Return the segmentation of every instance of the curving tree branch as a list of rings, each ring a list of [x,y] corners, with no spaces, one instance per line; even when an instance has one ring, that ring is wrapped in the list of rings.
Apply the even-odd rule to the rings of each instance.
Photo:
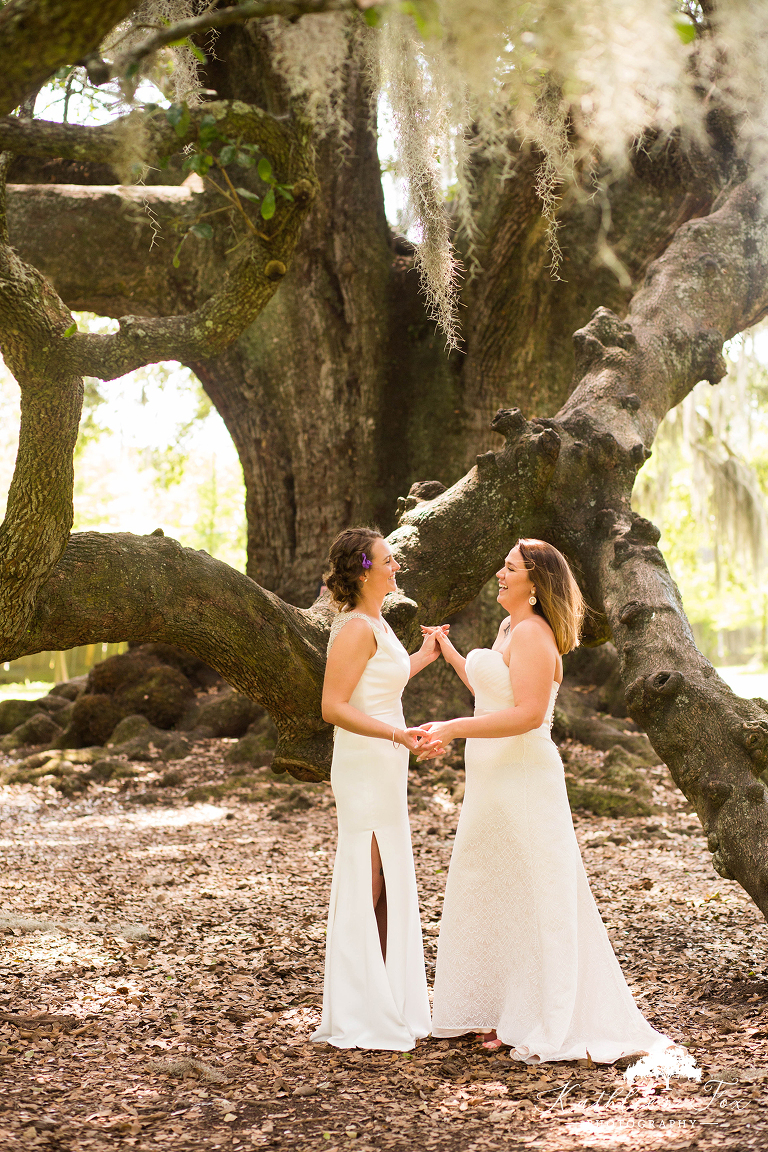
[[[182,547],[159,531],[149,536],[92,533],[72,534],[62,557],[40,591],[24,636],[2,650],[12,659],[26,651],[46,650],[54,634],[56,647],[68,649],[98,635],[103,640],[164,640],[196,653],[240,691],[262,703],[274,717],[279,736],[275,767],[308,779],[319,779],[318,766],[330,763],[332,733],[319,714],[329,610],[326,603],[307,611],[288,605],[244,575],[205,553]]]
[[[115,161],[126,149],[134,131],[140,127],[147,139],[144,154],[155,161],[178,150],[181,143],[198,141],[200,129],[213,121],[221,134],[254,143],[272,162],[279,181],[291,187],[291,202],[282,204],[269,224],[256,226],[245,216],[251,234],[235,266],[228,274],[221,288],[190,315],[142,319],[130,316],[121,317],[119,332],[111,335],[75,334],[62,343],[57,354],[71,373],[111,379],[143,365],[165,359],[202,360],[220,353],[253,321],[269,301],[286,272],[301,229],[317,190],[306,125],[301,121],[282,122],[259,108],[236,101],[214,102],[189,114],[186,131],[178,134],[161,110],[145,119],[135,112],[110,125],[90,129],[7,117],[0,128],[0,148],[29,150],[40,147],[39,155],[63,155],[77,159]]]
[[[86,61],[92,83],[103,84],[113,75],[130,79],[137,74],[142,61],[163,48],[210,30],[217,30],[247,21],[277,16],[291,21],[305,15],[340,11],[357,12],[374,4],[359,3],[355,0],[245,0],[245,2],[226,8],[212,8],[200,15],[154,30],[144,39],[123,53],[119,53],[111,65],[95,56]]]
[[[85,126],[7,116],[0,118],[0,148],[42,158],[58,158],[124,165],[127,154],[135,154],[137,161],[156,166],[188,144],[198,144],[201,130],[210,126],[212,117],[219,134],[243,142],[255,144],[273,161],[275,168],[287,175],[295,158],[295,150],[306,152],[308,130],[306,126],[294,127],[287,119],[279,119],[255,105],[234,100],[208,102],[198,107],[187,109],[183,121],[172,126],[164,109],[131,112],[103,125]]]
[[[299,120],[284,125],[258,109],[234,102],[209,112],[213,120],[232,122],[270,155],[281,183],[292,186],[292,196],[263,227],[255,227],[235,198],[249,229],[238,259],[219,289],[189,315],[144,319],[123,316],[117,334],[102,336],[76,333],[68,309],[42,274],[19,258],[15,251],[0,239],[0,348],[21,389],[21,424],[19,449],[4,521],[0,529],[0,643],[10,647],[23,635],[39,589],[63,553],[72,525],[73,453],[81,411],[83,374],[111,380],[131,369],[163,359],[201,360],[221,352],[252,322],[273,295],[287,268],[317,187],[306,126]],[[0,218],[5,223],[5,190],[3,185]]]
[[[76,63],[79,59],[96,51],[106,35],[138,6],[136,0],[100,0],[99,4],[88,0],[10,0],[0,10],[0,115],[5,116],[21,105],[26,98],[37,91],[60,67]]]
[[[719,380],[724,373],[722,342],[768,313],[768,210],[755,189],[744,183],[710,216],[684,224],[663,256],[652,264],[624,322],[604,308],[575,337],[578,385],[555,419],[526,421],[517,410],[500,411],[493,425],[506,438],[502,451],[486,453],[466,476],[446,492],[420,487],[403,503],[400,525],[389,538],[402,568],[402,593],[386,605],[387,614],[403,638],[413,647],[419,622],[438,620],[473,599],[517,534],[541,535],[561,547],[572,561],[595,611],[594,640],[612,637],[620,653],[629,706],[704,822],[716,870],[737,879],[768,915],[768,794],[761,778],[768,764],[768,703],[737,699],[696,649],[678,593],[656,545],[659,531],[631,511],[631,493],[636,472],[647,457],[659,421],[700,379]],[[269,708],[281,733],[279,765],[303,776],[327,774],[329,749],[318,710],[325,605],[299,612],[218,564],[214,583],[194,580],[195,554],[172,551],[188,565],[166,584],[166,599],[149,588],[140,545],[122,545],[119,574],[108,576],[117,538],[88,536],[88,562],[79,561],[85,537],[73,537],[65,557],[39,592],[30,631],[1,653],[2,657],[121,636],[171,640],[204,657]],[[250,621],[244,635],[259,635],[259,656],[269,674],[262,680],[233,666],[248,657],[211,651],[225,625],[206,615],[226,588],[238,588],[238,609]],[[93,608],[94,588],[107,586],[109,603]],[[100,573],[92,588],[88,583],[91,570]]]

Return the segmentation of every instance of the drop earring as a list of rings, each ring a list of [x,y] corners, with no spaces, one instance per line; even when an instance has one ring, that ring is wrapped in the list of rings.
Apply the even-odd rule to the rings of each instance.
[[[535,594],[535,589],[533,589],[531,594],[528,600],[528,602],[531,606],[535,606],[537,602],[537,598]]]

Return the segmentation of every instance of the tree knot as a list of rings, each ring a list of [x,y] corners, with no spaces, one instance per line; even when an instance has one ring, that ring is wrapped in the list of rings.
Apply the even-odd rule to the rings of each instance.
[[[647,448],[642,441],[638,441],[632,447],[629,453],[630,459],[635,468],[638,469],[649,459],[652,454],[651,450]]]
[[[671,698],[677,695],[683,688],[685,681],[683,674],[676,670],[660,670],[646,678],[645,682],[648,693],[658,698]]]
[[[691,344],[692,364],[693,369],[700,379],[706,380],[712,385],[716,384],[727,375],[727,366],[722,353],[724,338],[722,334],[715,329],[709,329],[701,328],[694,336]]]
[[[267,279],[271,281],[279,280],[286,275],[287,269],[286,265],[282,261],[276,260],[269,260],[264,269],[264,274]]]
[[[628,536],[645,544],[656,545],[660,538],[661,534],[660,529],[649,520],[639,515],[633,514]]]
[[[489,451],[478,455],[476,458],[477,467],[479,472],[489,471],[487,469],[497,469],[497,464],[496,455],[493,451]]]
[[[636,394],[632,393],[620,397],[619,402],[622,407],[630,411],[638,411],[641,406],[641,400]]]
[[[583,375],[592,364],[603,357],[609,348],[629,351],[635,349],[637,341],[630,323],[621,320],[609,309],[600,306],[593,314],[588,324],[575,332],[573,338],[575,350],[577,374]]]
[[[510,409],[499,409],[490,424],[492,430],[503,435],[508,439],[521,434],[527,423],[519,407]]]
[[[703,785],[701,790],[706,799],[715,807],[719,808],[731,797],[733,790],[733,786],[729,782],[721,780],[708,780]]]
[[[719,851],[714,853],[712,860],[713,868],[722,878],[732,880],[736,878],[727,866],[720,852]]]
[[[744,721],[738,731],[738,738],[753,762],[752,771],[759,775],[768,763],[768,721],[764,720]]]
[[[619,620],[622,625],[631,628],[640,622],[641,617],[645,615],[647,608],[645,604],[639,601],[633,600],[624,605],[619,614]]]
[[[315,198],[316,190],[313,184],[308,179],[299,179],[292,187],[292,194],[295,201],[300,205],[305,205],[309,203]]]
[[[532,436],[532,446],[535,452],[543,456],[549,461],[554,464],[558,458],[561,446],[561,437],[554,428],[546,426]]]
[[[596,531],[603,535],[607,535],[616,525],[618,520],[618,516],[614,509],[608,508],[601,508],[595,515],[593,519],[593,524]]]

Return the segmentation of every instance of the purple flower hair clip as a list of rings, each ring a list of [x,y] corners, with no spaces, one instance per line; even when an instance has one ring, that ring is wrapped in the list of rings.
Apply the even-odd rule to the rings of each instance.
[[[368,559],[365,552],[362,552],[361,557],[362,566],[365,570],[369,569],[372,565],[372,561]]]

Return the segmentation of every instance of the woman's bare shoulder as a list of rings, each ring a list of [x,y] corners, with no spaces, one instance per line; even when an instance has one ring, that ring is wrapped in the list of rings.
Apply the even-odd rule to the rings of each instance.
[[[372,621],[362,613],[346,613],[340,612],[334,620],[331,629],[328,646],[328,654],[333,648],[343,652],[355,649],[364,644],[368,647],[376,647],[375,629]]]
[[[512,630],[510,636],[510,645],[528,645],[533,644],[538,647],[552,645],[556,648],[556,643],[554,635],[550,626],[543,618],[536,614],[519,622]]]

